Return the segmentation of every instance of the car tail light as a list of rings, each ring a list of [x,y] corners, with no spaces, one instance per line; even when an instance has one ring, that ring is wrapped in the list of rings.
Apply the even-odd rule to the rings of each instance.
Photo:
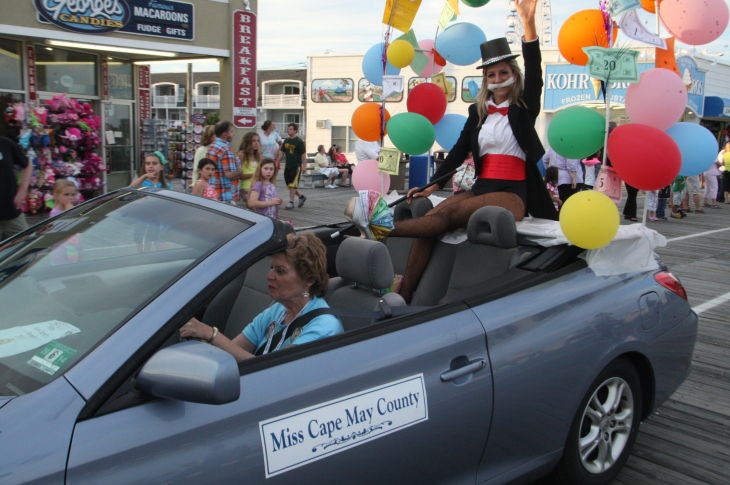
[[[676,294],[687,301],[687,295],[686,291],[681,283],[678,278],[671,273],[667,271],[663,271],[655,274],[655,279],[658,283]]]

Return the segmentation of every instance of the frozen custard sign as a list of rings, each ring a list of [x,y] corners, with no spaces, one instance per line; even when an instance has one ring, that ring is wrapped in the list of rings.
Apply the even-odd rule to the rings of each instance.
[[[89,34],[99,34],[117,31],[127,33],[188,40],[194,39],[194,9],[192,4],[170,0],[33,0],[38,14],[38,20],[43,23],[51,23],[66,30]]]
[[[266,478],[279,474],[411,426],[428,419],[428,409],[423,375],[419,374],[304,409],[270,419],[259,423],[265,462]]]

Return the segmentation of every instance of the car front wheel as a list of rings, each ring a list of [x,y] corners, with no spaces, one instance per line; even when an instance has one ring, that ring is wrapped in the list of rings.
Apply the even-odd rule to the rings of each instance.
[[[582,402],[574,419],[565,448],[563,457],[556,470],[554,477],[558,483],[583,484],[607,484],[616,476],[627,459],[636,437],[642,411],[642,392],[638,375],[632,364],[625,360],[618,360],[609,365],[593,382]]]

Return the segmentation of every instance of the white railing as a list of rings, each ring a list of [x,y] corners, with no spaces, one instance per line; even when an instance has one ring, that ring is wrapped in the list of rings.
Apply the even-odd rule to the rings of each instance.
[[[193,98],[194,107],[199,108],[212,109],[216,109],[220,107],[220,95],[194,95]]]
[[[276,95],[262,95],[261,107],[265,108],[284,107],[301,107],[303,104],[303,97],[299,94],[291,95],[281,94]]]
[[[178,107],[178,103],[184,106],[185,100],[184,95],[177,94],[179,95],[153,95],[152,100],[152,108],[173,108]]]

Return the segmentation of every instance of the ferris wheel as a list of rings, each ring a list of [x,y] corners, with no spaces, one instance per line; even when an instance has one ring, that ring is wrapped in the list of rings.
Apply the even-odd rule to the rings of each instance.
[[[535,16],[537,30],[541,45],[547,46],[552,44],[552,25],[551,4],[550,0],[539,0],[537,4],[537,10]],[[508,11],[506,19],[507,28],[506,33],[506,37],[509,43],[513,45],[520,45],[522,36],[524,32],[523,28],[515,7],[514,0],[508,0]]]

